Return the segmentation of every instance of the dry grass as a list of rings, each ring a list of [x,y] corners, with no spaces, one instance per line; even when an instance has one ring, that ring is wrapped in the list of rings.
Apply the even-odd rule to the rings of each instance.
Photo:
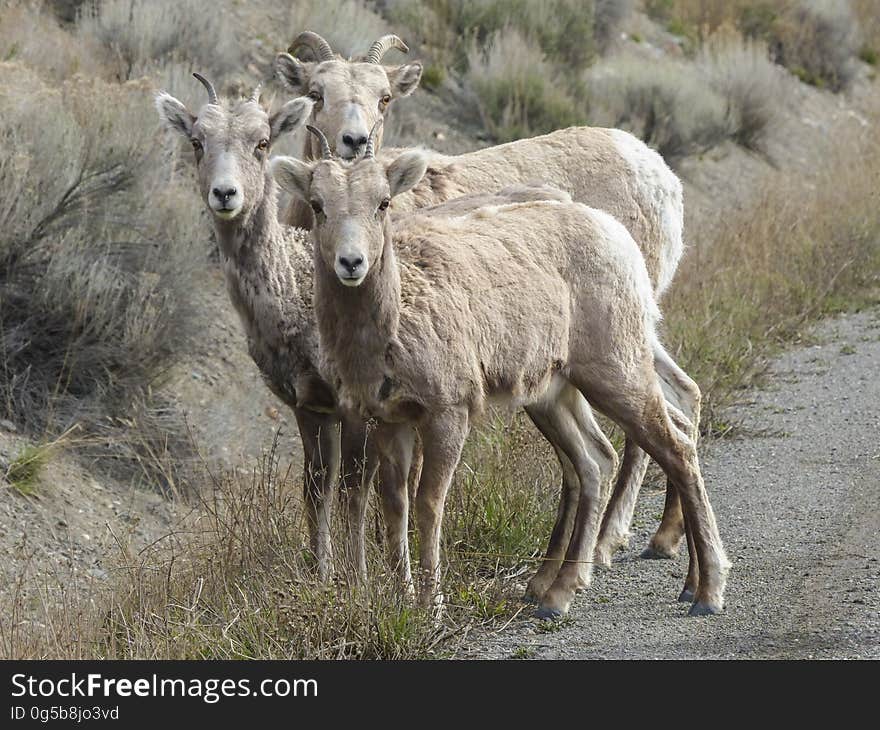
[[[318,585],[304,538],[297,469],[280,463],[273,448],[249,474],[211,474],[189,516],[162,541],[138,552],[131,547],[131,535],[115,535],[119,555],[105,563],[113,576],[109,589],[57,584],[43,586],[43,609],[35,612],[22,602],[27,591],[11,591],[2,610],[16,620],[0,630],[0,653],[7,657],[218,659],[264,658],[375,659],[448,657],[473,625],[497,625],[519,611],[517,578],[532,565],[548,532],[553,513],[555,471],[546,471],[547,453],[539,460],[525,442],[534,438],[518,425],[511,430],[498,420],[476,435],[450,498],[445,528],[445,551],[449,561],[444,580],[446,608],[440,621],[405,597],[387,572],[378,545],[369,544],[370,582],[362,586],[345,574],[345,566],[339,561],[333,585]],[[334,525],[334,545],[344,545],[345,527],[338,519]]]
[[[867,131],[848,146],[830,145],[827,154],[828,164],[810,181],[780,172],[768,178],[765,191],[752,206],[726,218],[710,239],[699,240],[688,255],[665,302],[667,337],[682,364],[704,389],[704,428],[715,431],[720,407],[762,370],[766,358],[783,342],[796,338],[807,323],[823,315],[876,300],[880,278],[880,193],[875,183],[880,173],[880,147]]]

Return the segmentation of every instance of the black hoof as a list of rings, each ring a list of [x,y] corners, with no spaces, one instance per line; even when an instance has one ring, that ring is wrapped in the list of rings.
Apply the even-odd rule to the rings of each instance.
[[[688,613],[689,616],[707,616],[720,614],[721,610],[709,604],[698,602],[692,605]]]
[[[694,601],[695,595],[695,591],[686,587],[681,591],[681,592],[677,600],[680,602],[691,603]]]
[[[543,607],[539,607],[535,613],[535,618],[542,621],[558,621],[564,616],[561,610]]]
[[[676,554],[673,552],[671,553],[667,551],[659,549],[649,545],[640,555],[641,559],[662,560],[670,560],[675,558]]]

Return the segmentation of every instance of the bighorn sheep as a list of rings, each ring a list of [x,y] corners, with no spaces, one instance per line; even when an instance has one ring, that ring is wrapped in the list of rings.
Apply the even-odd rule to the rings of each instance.
[[[453,157],[431,153],[427,175],[412,189],[394,200],[395,212],[415,210],[460,196],[539,179],[569,193],[574,200],[607,211],[623,223],[642,250],[657,300],[670,284],[682,253],[683,208],[681,183],[660,156],[630,134],[617,130],[577,127]],[[310,123],[326,131],[332,152],[349,159],[360,150],[345,140],[356,127],[358,140],[366,140],[366,128],[384,115],[393,99],[411,94],[419,82],[422,67],[418,62],[393,68],[378,65],[383,53],[392,47],[406,52],[406,46],[397,36],[386,36],[375,43],[364,60],[343,60],[318,34],[306,32],[297,37],[288,52],[276,56],[275,72],[295,94],[309,94],[316,102]],[[648,464],[648,456],[628,438],[620,471],[604,518],[595,560],[609,565],[613,552],[626,544],[635,503]],[[685,528],[677,492],[669,488],[661,524],[643,555],[647,557],[674,557]],[[695,423],[699,422],[700,393],[695,383],[671,363],[663,363],[661,374],[682,410]],[[312,213],[296,195],[281,217],[285,222],[302,227],[312,226]],[[559,519],[571,523],[572,487],[563,486]],[[320,153],[313,138],[306,140],[302,159],[317,159]],[[559,555],[565,545],[554,538],[565,533],[555,529],[546,555]],[[303,46],[310,48],[316,61],[305,63],[290,55]],[[540,584],[548,578],[539,574],[535,579]],[[381,132],[375,142],[377,151],[381,142]]]
[[[259,103],[257,91],[251,98],[235,101],[220,100],[211,83],[194,73],[208,91],[208,101],[195,115],[167,92],[156,96],[156,107],[166,127],[184,136],[194,148],[199,189],[212,217],[217,240],[222,253],[228,292],[246,331],[250,353],[271,390],[294,411],[304,449],[304,495],[311,547],[316,559],[319,576],[324,580],[331,570],[330,504],[341,461],[347,479],[351,533],[351,557],[360,575],[366,572],[363,535],[365,496],[363,486],[370,482],[375,463],[365,464],[365,425],[362,419],[339,413],[332,389],[320,377],[316,368],[318,342],[312,309],[312,258],[308,233],[278,223],[275,183],[268,166],[269,150],[278,137],[299,127],[310,113],[313,102],[304,98],[290,101],[272,116]],[[396,486],[394,491],[382,494],[382,510],[402,511]],[[409,564],[406,544],[391,548],[395,564]]]
[[[333,158],[327,140],[310,125],[323,150],[317,162],[277,157],[272,168],[282,186],[309,204],[314,213],[314,307],[320,338],[320,368],[343,402],[380,420],[375,439],[384,459],[386,446],[410,437],[412,423],[423,437],[424,463],[416,499],[416,517],[420,535],[420,584],[423,603],[438,589],[440,530],[446,494],[471,422],[491,398],[521,404],[532,414],[542,431],[570,461],[577,476],[579,496],[564,563],[540,599],[539,616],[554,617],[564,614],[588,570],[599,528],[602,478],[613,461],[611,446],[596,428],[583,429],[578,416],[592,420],[586,402],[596,404],[660,464],[681,496],[698,561],[699,581],[690,614],[699,615],[720,612],[728,564],[700,473],[691,422],[665,400],[656,363],[671,361],[654,333],[659,314],[643,257],[627,230],[607,213],[574,202],[534,202],[483,208],[452,218],[413,215],[395,230],[388,212],[391,199],[414,187],[426,172],[427,160],[421,151],[406,152],[387,165],[374,157],[371,134],[362,159],[350,164]]]

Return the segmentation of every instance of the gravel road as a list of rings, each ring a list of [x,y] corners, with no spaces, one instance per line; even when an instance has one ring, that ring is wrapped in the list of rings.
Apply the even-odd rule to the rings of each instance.
[[[639,502],[629,551],[619,553],[610,571],[598,571],[592,588],[578,597],[567,620],[548,631],[524,614],[499,633],[479,638],[468,653],[476,658],[530,657],[544,659],[637,658],[880,658],[880,364],[880,309],[828,320],[810,334],[811,345],[786,353],[773,363],[763,388],[750,391],[727,415],[736,435],[706,445],[702,455],[703,472],[733,566],[729,578],[725,613],[713,618],[686,618],[687,606],[675,601],[686,571],[686,548],[675,561],[648,561],[637,558],[662,513],[663,491],[646,485]]]

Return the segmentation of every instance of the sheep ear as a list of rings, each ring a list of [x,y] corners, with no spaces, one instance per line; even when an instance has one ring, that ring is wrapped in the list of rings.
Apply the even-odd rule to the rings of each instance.
[[[307,94],[309,81],[314,64],[300,61],[288,53],[280,53],[275,57],[274,67],[277,75],[286,87],[295,93],[300,94]]]
[[[308,202],[310,198],[310,190],[312,178],[313,164],[291,157],[279,156],[273,158],[271,162],[271,172],[281,188]]]
[[[283,134],[296,130],[307,121],[311,114],[313,101],[305,96],[287,102],[276,112],[269,119],[272,143]]]
[[[188,139],[192,136],[192,130],[196,118],[187,109],[184,104],[169,94],[162,92],[156,96],[155,105],[161,120],[166,127],[183,135]]]
[[[386,71],[391,85],[393,97],[404,97],[410,95],[417,87],[420,81],[422,75],[423,67],[421,62],[417,61],[412,63],[396,67],[386,67]]]
[[[413,150],[402,154],[386,168],[386,174],[389,184],[392,197],[407,191],[416,185],[426,173],[427,167],[427,158],[421,151]]]

